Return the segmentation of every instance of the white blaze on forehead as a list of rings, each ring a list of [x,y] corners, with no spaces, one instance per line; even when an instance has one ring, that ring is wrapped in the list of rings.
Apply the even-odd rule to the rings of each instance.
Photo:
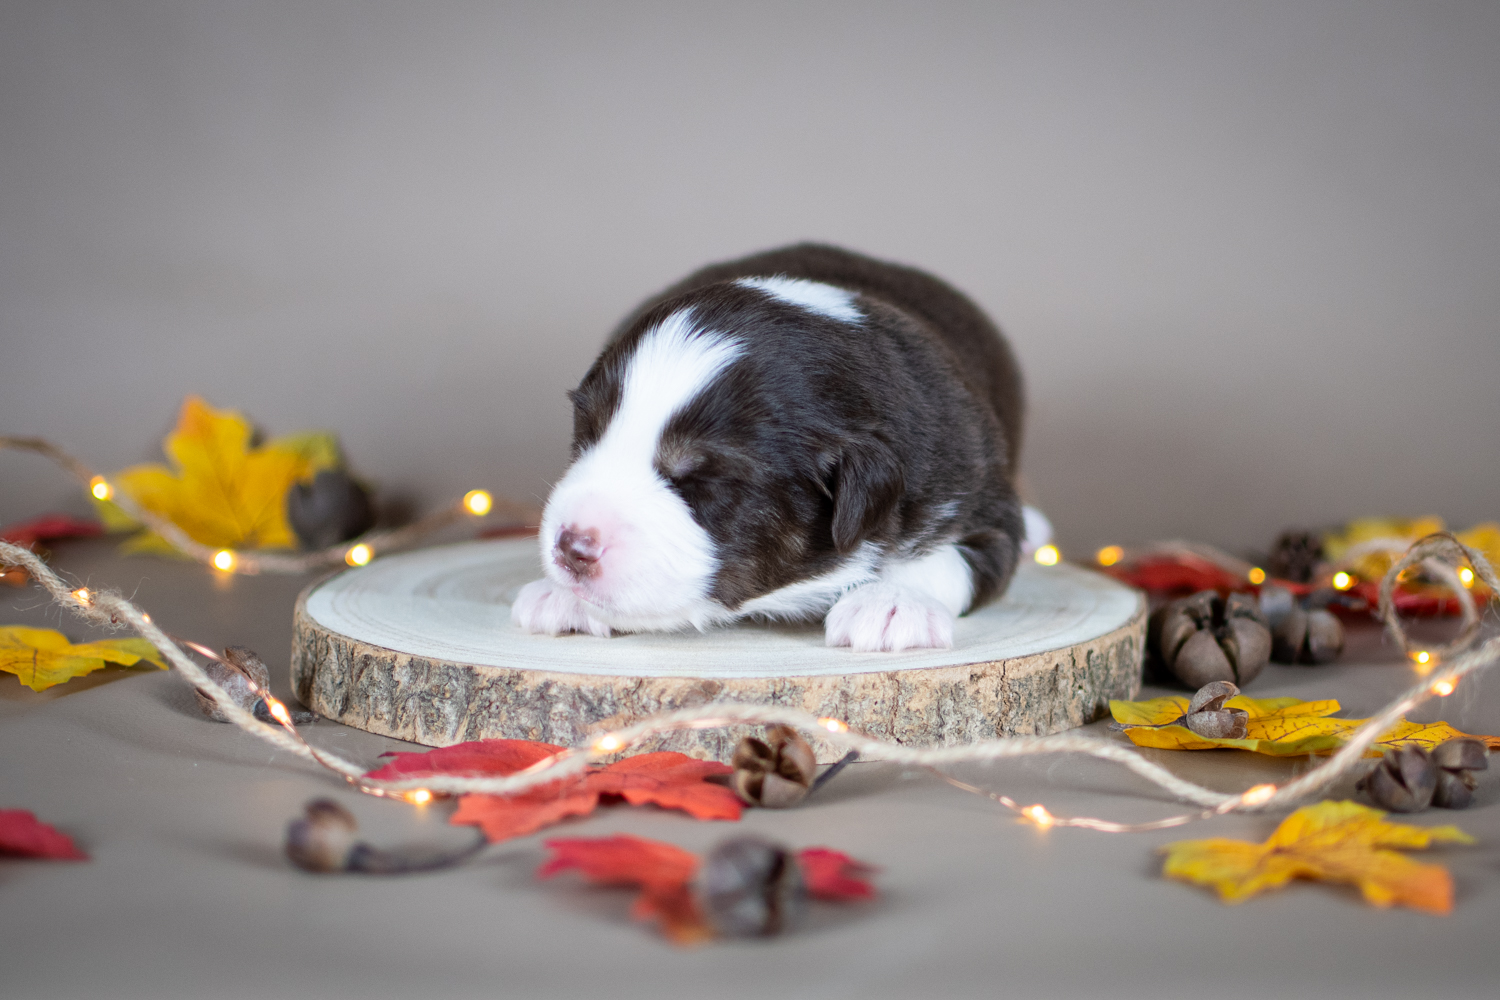
[[[654,457],[658,440],[668,421],[703,391],[742,351],[742,345],[727,337],[698,330],[693,323],[693,309],[678,310],[643,336],[629,360],[618,407],[602,439],[595,445],[594,450],[615,449],[644,450]]]
[[[578,458],[553,491],[544,514],[540,538],[544,566],[550,578],[588,603],[607,624],[625,631],[703,625],[724,611],[707,597],[718,562],[714,544],[680,496],[656,473],[655,458],[661,434],[672,417],[704,391],[743,351],[734,339],[696,328],[691,308],[676,312],[644,335],[626,362],[618,406],[601,438]],[[595,575],[576,582],[554,560],[553,548],[563,528],[593,533],[601,551]]]
[[[781,301],[836,320],[853,323],[861,322],[863,316],[854,304],[855,293],[828,284],[804,279],[776,276],[743,278],[735,282],[740,286],[759,290]]]

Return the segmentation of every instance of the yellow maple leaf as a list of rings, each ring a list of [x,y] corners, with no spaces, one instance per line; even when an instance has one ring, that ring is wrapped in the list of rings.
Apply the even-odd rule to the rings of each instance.
[[[1294,756],[1332,753],[1368,720],[1328,718],[1340,709],[1340,702],[1331,699],[1307,702],[1294,698],[1255,699],[1240,695],[1227,700],[1224,707],[1242,709],[1247,713],[1245,738],[1225,739],[1200,736],[1180,723],[1190,703],[1187,697],[1172,696],[1140,702],[1110,701],[1111,715],[1135,745],[1160,749],[1187,750],[1238,748],[1273,756]],[[1367,750],[1366,757],[1377,757],[1395,746],[1419,745],[1429,750],[1444,740],[1467,735],[1442,722],[1422,724],[1403,719]],[[1500,736],[1477,736],[1492,749],[1500,750]]]
[[[102,668],[108,662],[123,666],[135,666],[144,660],[164,670],[168,667],[159,651],[147,640],[138,638],[114,639],[74,645],[62,634],[53,630],[9,626],[0,628],[0,669],[17,675],[21,682],[35,691],[41,691],[57,684]]]
[[[285,513],[285,499],[291,485],[339,462],[337,447],[329,434],[304,434],[252,447],[253,431],[248,421],[238,413],[215,410],[197,396],[185,399],[175,428],[166,438],[162,447],[176,470],[157,464],[130,467],[110,478],[118,488],[145,509],[170,520],[200,544],[228,548],[290,548],[297,543]],[[172,548],[155,533],[146,532],[129,541],[126,549],[168,551]],[[108,526],[134,526],[115,505],[105,501],[98,505]]]
[[[1219,838],[1171,843],[1161,850],[1167,855],[1163,870],[1165,875],[1214,888],[1225,903],[1238,903],[1263,891],[1281,887],[1295,877],[1357,885],[1368,903],[1381,907],[1401,904],[1431,913],[1448,914],[1452,907],[1452,878],[1444,867],[1417,863],[1389,848],[1425,848],[1434,843],[1474,843],[1473,839],[1454,826],[1425,828],[1384,821],[1385,812],[1348,801],[1327,801],[1300,809],[1286,818],[1263,844]]]
[[[1458,532],[1454,535],[1461,543],[1481,552],[1495,569],[1500,570],[1500,522],[1484,522],[1474,526],[1466,531]]]
[[[1413,519],[1375,518],[1362,518],[1349,522],[1342,531],[1326,533],[1323,538],[1324,554],[1329,561],[1338,562],[1356,545],[1377,540],[1390,540],[1406,545],[1430,534],[1444,530],[1445,525],[1442,517],[1426,516]],[[1399,556],[1386,552],[1376,552],[1365,555],[1355,562],[1352,569],[1365,579],[1380,580]]]

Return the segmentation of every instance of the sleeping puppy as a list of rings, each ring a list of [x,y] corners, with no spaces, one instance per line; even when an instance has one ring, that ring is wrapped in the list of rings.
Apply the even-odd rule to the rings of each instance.
[[[571,397],[574,407],[573,463],[549,496],[539,534],[545,578],[524,586],[513,605],[512,620],[536,633],[697,630],[742,618],[824,619],[827,644],[865,652],[951,646],[955,618],[1004,592],[1015,568],[1025,528],[1012,483],[1022,423],[1022,384],[1016,362],[996,327],[963,295],[927,274],[822,245],[798,245],[703,269],[643,305],[619,327]]]

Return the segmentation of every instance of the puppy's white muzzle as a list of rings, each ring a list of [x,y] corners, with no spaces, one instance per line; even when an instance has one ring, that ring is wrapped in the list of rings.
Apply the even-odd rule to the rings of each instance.
[[[724,611],[707,597],[718,563],[711,538],[693,518],[686,504],[650,467],[630,469],[606,448],[596,448],[579,459],[555,489],[545,511],[539,540],[544,571],[554,587],[568,590],[592,617],[619,631],[667,630],[708,624]]]

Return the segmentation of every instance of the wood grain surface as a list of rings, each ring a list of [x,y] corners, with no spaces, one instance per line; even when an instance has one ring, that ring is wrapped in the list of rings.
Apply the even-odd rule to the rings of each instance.
[[[702,633],[548,637],[524,634],[509,623],[509,603],[518,587],[540,575],[534,539],[463,543],[393,556],[314,584],[302,593],[295,608],[292,679],[297,696],[317,713],[362,729],[438,747],[485,737],[525,738],[569,745],[585,741],[593,731],[666,710],[717,701],[788,705],[840,719],[873,736],[912,745],[953,745],[1006,735],[1052,733],[1087,723],[1102,714],[1110,698],[1130,698],[1139,690],[1146,612],[1144,597],[1096,573],[1069,566],[1024,566],[1005,598],[959,620],[953,649],[861,655],[824,646],[821,626],[749,623]],[[709,730],[665,735],[650,746],[726,760],[742,731]],[[835,757],[832,747],[818,746],[820,760]]]

